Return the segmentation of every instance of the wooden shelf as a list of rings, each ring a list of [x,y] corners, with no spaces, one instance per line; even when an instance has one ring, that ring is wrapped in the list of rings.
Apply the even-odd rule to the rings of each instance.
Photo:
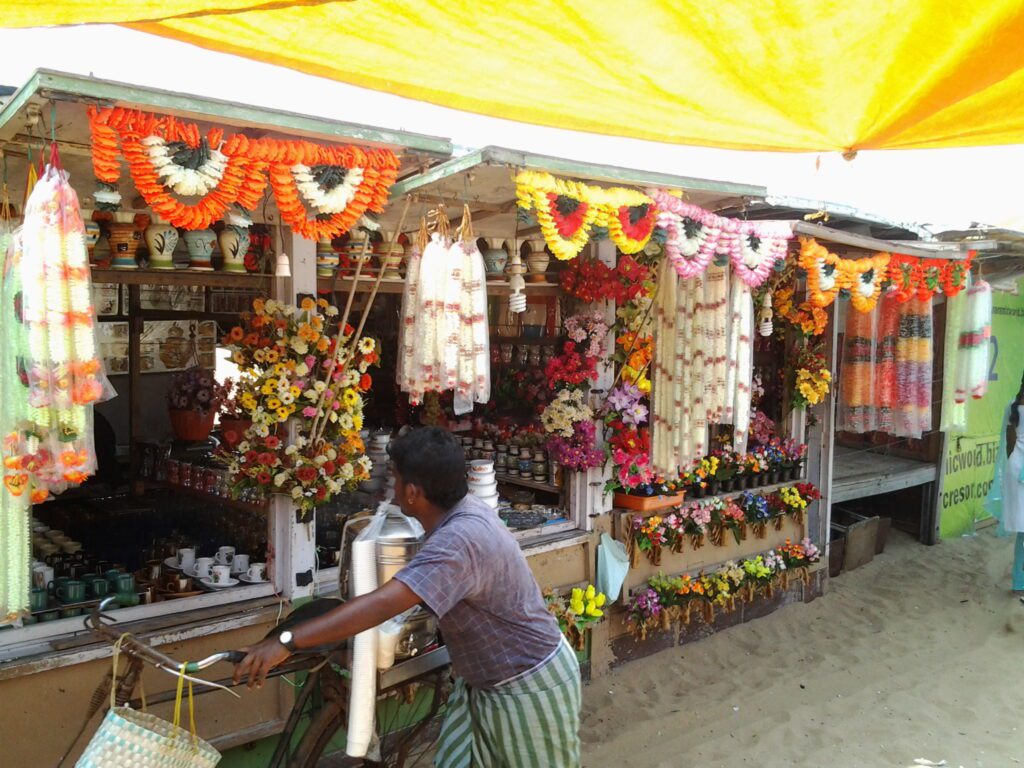
[[[93,283],[114,283],[126,285],[195,286],[210,287],[229,287],[258,289],[274,278],[270,274],[231,273],[220,271],[204,272],[184,269],[168,270],[138,269],[122,269],[91,267]]]
[[[268,507],[266,503],[260,504],[240,501],[230,498],[216,496],[185,486],[172,484],[160,481],[147,480],[144,484],[146,490],[168,491],[208,502],[212,505],[218,505],[237,510],[249,512],[265,512]]]
[[[764,495],[776,491],[781,488],[808,482],[804,476],[796,479],[773,484],[722,493],[712,496],[705,496],[701,498],[685,497],[681,503],[683,505],[695,502],[716,499],[734,499],[748,491],[757,495]],[[648,517],[656,514],[663,515],[671,508],[663,508],[655,510],[632,510],[614,506],[613,512]]]
[[[351,289],[352,279],[348,277],[334,278],[318,277],[318,291],[340,291],[347,292]],[[526,297],[558,295],[562,288],[556,283],[528,283],[524,291]],[[405,279],[386,278],[381,281],[378,293],[387,294],[400,294],[404,291]],[[491,280],[486,283],[488,296],[505,296],[511,293],[508,282],[504,280]],[[372,291],[376,277],[360,276],[357,293],[368,293]]]
[[[496,472],[495,474],[497,482],[511,484],[552,493],[560,493],[562,489],[558,486],[550,483],[536,481],[532,479],[509,475],[504,473]]]

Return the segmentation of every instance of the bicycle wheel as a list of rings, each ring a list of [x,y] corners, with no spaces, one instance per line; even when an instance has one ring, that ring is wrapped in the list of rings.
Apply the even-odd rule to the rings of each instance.
[[[427,768],[440,730],[440,723],[437,715],[446,697],[447,670],[440,671],[417,684],[391,693],[378,699],[376,719],[378,733],[384,734],[379,742],[379,754],[373,754],[362,761],[363,766],[379,768]],[[342,702],[327,700],[315,716],[296,747],[288,764],[289,768],[345,768],[358,764],[344,755],[343,751],[333,754],[333,748],[343,749],[344,741],[340,734],[347,725],[347,708]]]

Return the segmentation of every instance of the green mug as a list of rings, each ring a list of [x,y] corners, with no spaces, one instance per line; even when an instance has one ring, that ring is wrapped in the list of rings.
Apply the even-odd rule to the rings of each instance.
[[[108,595],[108,583],[106,579],[97,575],[92,575],[83,579],[88,587],[89,592],[93,597],[100,598]]]
[[[74,580],[70,580],[58,586],[56,590],[58,599],[63,603],[76,603],[84,601],[86,593],[86,586],[85,582]]]
[[[122,573],[121,569],[112,568],[105,571],[102,575],[108,582],[112,582],[116,580]]]
[[[32,612],[38,612],[46,609],[48,602],[48,592],[45,588],[37,587],[32,587],[30,594],[30,608]]]
[[[111,592],[124,593],[129,593],[135,591],[135,579],[134,575],[130,573],[118,572],[112,577],[108,571],[107,580]]]
[[[73,580],[70,577],[62,576],[54,579],[50,582],[50,593],[56,595],[58,587]]]
[[[131,592],[118,592],[115,597],[118,605],[122,607],[130,607],[139,605],[139,597],[137,593]]]

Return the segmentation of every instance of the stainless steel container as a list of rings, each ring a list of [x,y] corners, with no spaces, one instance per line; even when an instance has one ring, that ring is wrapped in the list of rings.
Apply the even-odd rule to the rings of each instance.
[[[422,538],[414,523],[396,510],[388,513],[377,539],[377,558],[378,584],[383,585],[409,563],[422,546]]]

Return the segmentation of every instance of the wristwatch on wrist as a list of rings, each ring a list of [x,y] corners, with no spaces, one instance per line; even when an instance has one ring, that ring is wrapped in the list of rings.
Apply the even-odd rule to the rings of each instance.
[[[293,634],[290,630],[285,630],[278,635],[279,642],[291,653],[295,653],[297,649],[293,639]]]

